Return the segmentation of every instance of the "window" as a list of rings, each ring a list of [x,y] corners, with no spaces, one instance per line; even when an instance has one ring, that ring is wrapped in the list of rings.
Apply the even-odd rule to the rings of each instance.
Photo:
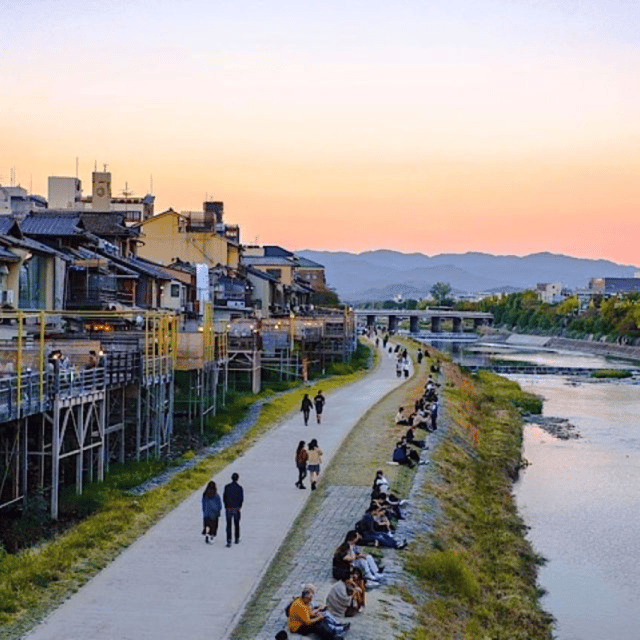
[[[20,268],[19,279],[19,308],[24,309],[44,309],[46,305],[45,298],[45,261],[41,256],[35,255],[29,259],[25,260]]]
[[[179,298],[180,296],[180,285],[178,284],[171,284],[171,297],[175,298]]]
[[[266,269],[266,273],[271,276],[280,279],[282,274],[281,269]]]

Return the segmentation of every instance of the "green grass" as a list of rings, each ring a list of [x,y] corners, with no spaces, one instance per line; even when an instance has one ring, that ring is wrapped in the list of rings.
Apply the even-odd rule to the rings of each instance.
[[[439,593],[471,600],[479,593],[478,580],[470,569],[462,552],[458,550],[447,550],[445,551],[436,551],[423,555],[413,555],[409,563],[410,570],[419,578],[431,584]]]
[[[521,464],[522,425],[521,412],[536,407],[535,399],[522,393],[517,384],[485,371],[473,377],[466,376],[454,365],[446,364],[446,405],[451,422],[447,435],[433,453],[436,476],[425,490],[437,499],[440,515],[431,534],[413,546],[406,568],[418,578],[427,595],[419,609],[420,627],[410,635],[411,640],[507,638],[511,640],[550,640],[553,620],[539,605],[540,591],[536,585],[537,569],[542,560],[533,550],[525,537],[525,527],[517,512],[511,489]]]
[[[591,372],[591,378],[602,379],[622,379],[632,377],[632,372],[627,370],[613,369],[602,369]]]

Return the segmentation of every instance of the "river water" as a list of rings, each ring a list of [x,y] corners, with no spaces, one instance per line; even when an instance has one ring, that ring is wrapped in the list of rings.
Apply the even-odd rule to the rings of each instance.
[[[544,397],[543,416],[568,418],[582,436],[578,439],[558,440],[534,424],[525,427],[524,456],[530,463],[514,487],[519,511],[530,530],[528,536],[536,550],[548,560],[539,573],[539,583],[547,592],[541,603],[557,620],[555,635],[559,640],[638,640],[640,632],[640,385],[628,382],[584,382],[574,386],[561,376],[520,376],[514,378],[527,390]],[[626,365],[597,357],[572,353],[505,351],[499,357],[562,366],[612,367]]]

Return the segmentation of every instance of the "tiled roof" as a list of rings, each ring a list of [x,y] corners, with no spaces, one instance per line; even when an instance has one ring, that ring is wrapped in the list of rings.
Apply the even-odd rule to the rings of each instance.
[[[0,245],[0,261],[19,262],[20,258],[4,247]],[[0,238],[0,242],[3,240]]]
[[[46,210],[46,212],[29,214],[20,224],[23,233],[27,235],[44,236],[77,236],[83,234],[83,227],[80,216],[80,212],[69,212],[65,210]]]
[[[325,269],[324,265],[318,263],[307,258],[300,256],[296,255],[295,257],[297,261],[299,266],[303,268],[320,269]]]
[[[279,246],[275,245],[263,245],[264,253],[265,257],[291,257],[295,254]]]
[[[129,257],[126,262],[145,272],[146,274],[158,279],[167,280],[173,279],[171,273],[164,269],[159,265],[140,258],[135,258]]]
[[[246,264],[245,266],[247,273],[259,278],[275,282],[279,282],[279,278],[278,278],[258,269],[256,269]]]
[[[16,219],[9,215],[0,215],[0,234],[8,234],[11,229],[17,224]]]
[[[294,266],[291,260],[285,257],[271,257],[247,256],[243,256],[242,260],[245,264],[249,265],[272,266],[285,266],[290,267]]]
[[[90,232],[100,236],[124,236],[139,235],[139,229],[132,230],[124,225],[124,214],[117,212],[107,212],[105,213],[82,213],[81,218],[85,228]]]

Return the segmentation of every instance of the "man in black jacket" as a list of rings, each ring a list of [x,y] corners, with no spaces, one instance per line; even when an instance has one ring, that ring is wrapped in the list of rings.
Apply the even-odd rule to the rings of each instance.
[[[239,475],[234,472],[231,477],[232,482],[225,486],[223,494],[223,502],[225,507],[226,523],[227,547],[231,547],[232,533],[232,521],[234,525],[235,543],[238,544],[240,540],[240,514],[244,498],[243,489],[238,483]]]

